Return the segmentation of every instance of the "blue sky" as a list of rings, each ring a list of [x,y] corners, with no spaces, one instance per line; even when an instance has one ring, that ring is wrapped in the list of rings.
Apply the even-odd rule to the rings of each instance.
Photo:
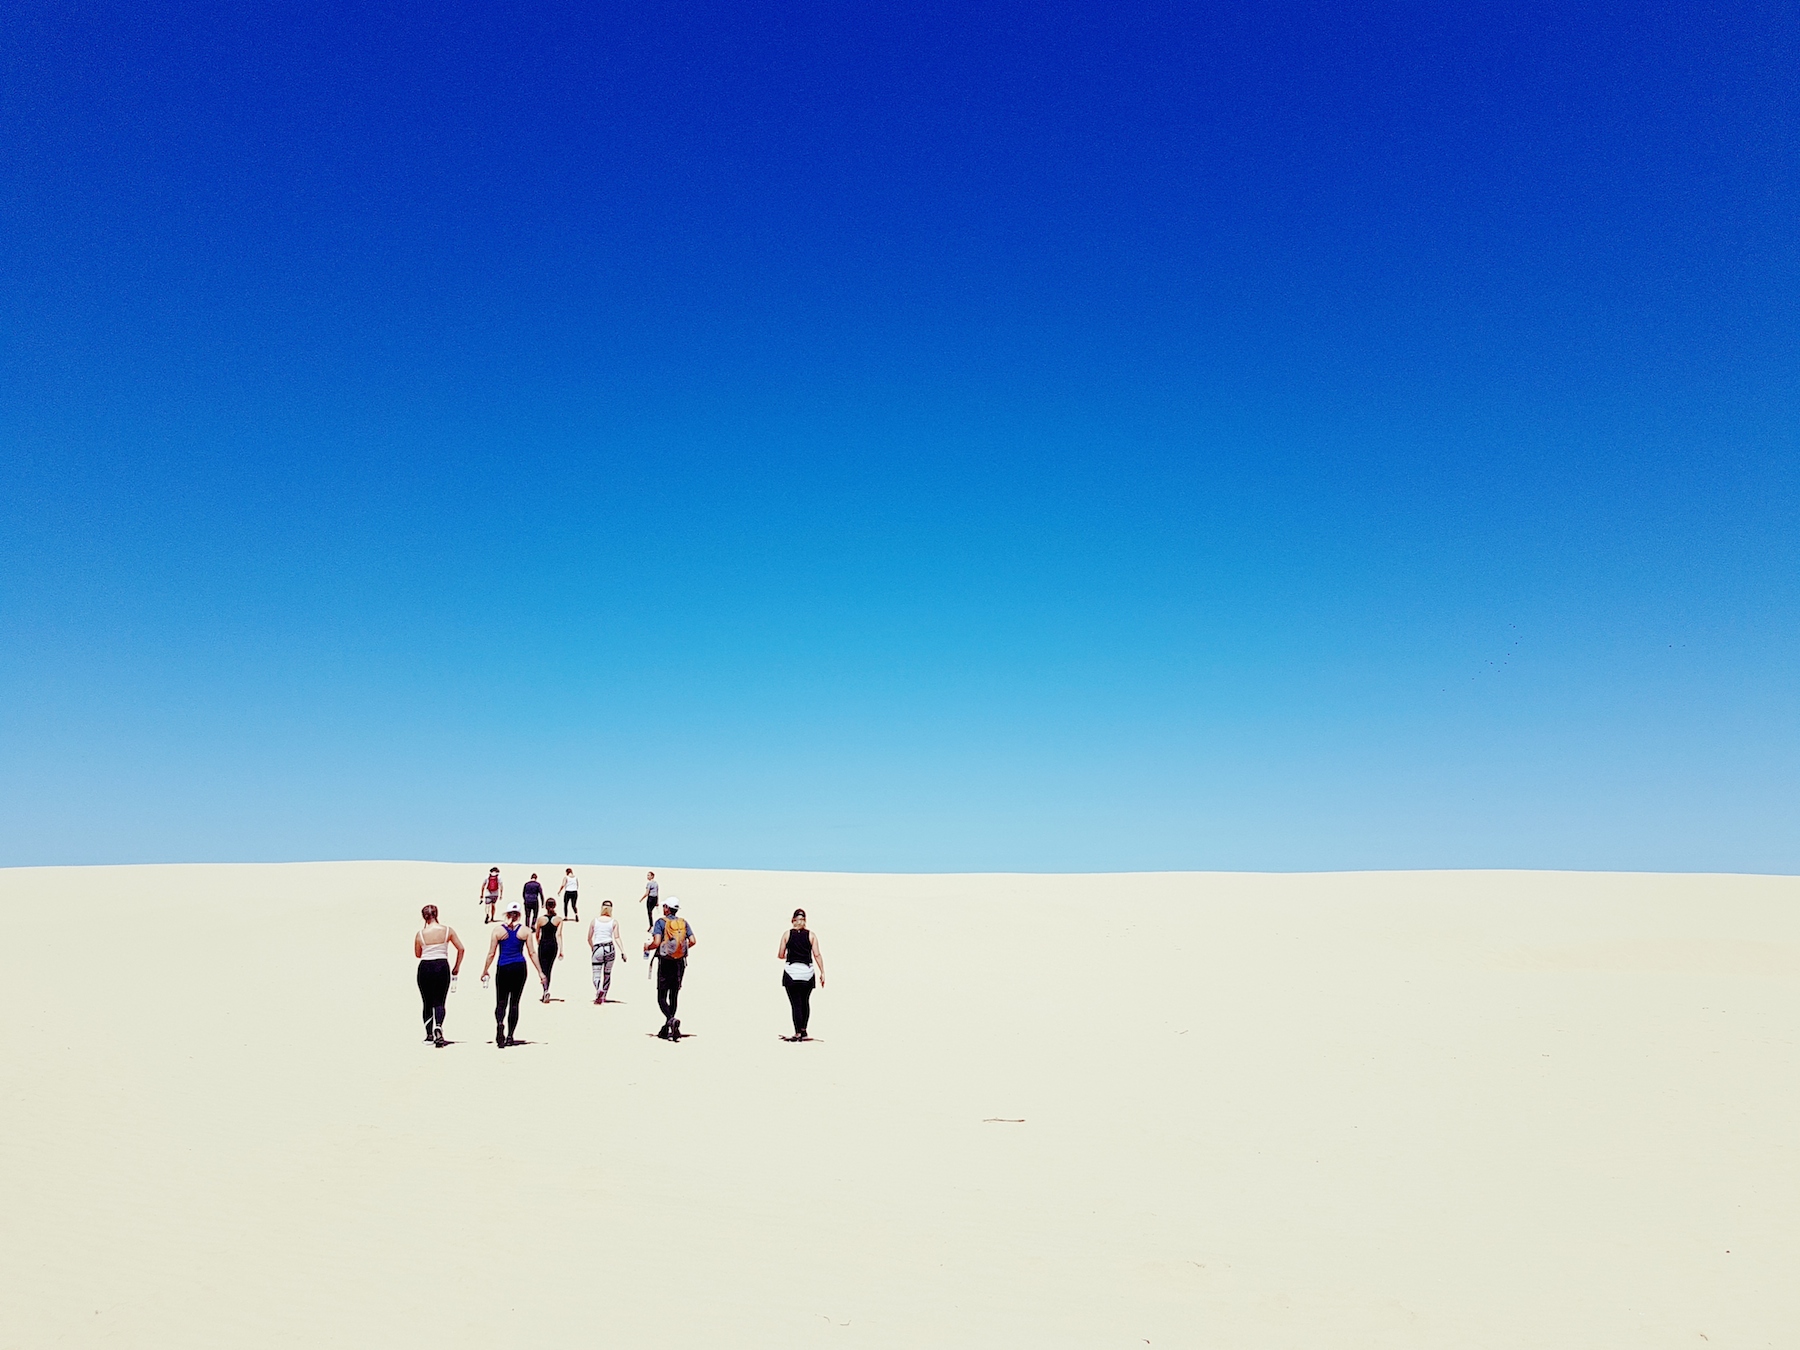
[[[0,864],[375,857],[516,858],[861,870],[1482,867],[1800,871],[1800,20],[1788,6],[1271,6],[429,6],[90,8],[15,6],[0,66],[0,454],[9,537],[0,572]]]

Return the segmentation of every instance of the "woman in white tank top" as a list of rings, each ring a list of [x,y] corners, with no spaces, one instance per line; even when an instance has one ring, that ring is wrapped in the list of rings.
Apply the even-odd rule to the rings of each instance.
[[[591,922],[587,937],[591,952],[593,980],[596,991],[595,1005],[603,1004],[609,992],[613,966],[617,955],[620,936],[617,923],[612,914],[612,901],[602,901],[601,915]]]
[[[454,929],[440,922],[436,905],[425,905],[420,912],[425,925],[415,935],[415,956],[419,961],[417,979],[422,1001],[425,1041],[441,1048],[445,1043],[442,1031],[446,997],[464,956],[464,947]],[[453,946],[456,952],[454,969],[449,962],[449,950]]]

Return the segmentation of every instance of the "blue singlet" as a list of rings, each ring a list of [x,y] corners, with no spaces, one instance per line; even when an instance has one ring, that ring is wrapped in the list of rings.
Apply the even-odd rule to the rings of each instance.
[[[504,925],[504,930],[501,936],[497,964],[501,966],[524,963],[526,959],[523,950],[526,939],[520,932],[519,925]]]

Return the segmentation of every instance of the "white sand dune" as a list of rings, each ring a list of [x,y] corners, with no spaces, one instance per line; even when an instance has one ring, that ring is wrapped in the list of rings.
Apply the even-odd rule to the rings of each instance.
[[[559,969],[560,1004],[525,1003],[520,1049],[497,1051],[477,974],[486,936],[473,897],[484,865],[376,864],[20,869],[0,872],[14,936],[5,949],[2,1346],[696,1346],[1753,1347],[1800,1344],[1800,879],[1515,873],[1309,875],[873,876],[663,871],[701,938],[684,995],[685,1043],[665,1044],[641,961],[617,973],[618,1007],[593,1008],[584,958]],[[440,1052],[421,1044],[410,942],[424,901],[438,902],[472,948]],[[808,906],[830,960],[810,1045],[789,1045],[774,944],[794,903]],[[637,896],[643,869],[584,866],[584,915]]]

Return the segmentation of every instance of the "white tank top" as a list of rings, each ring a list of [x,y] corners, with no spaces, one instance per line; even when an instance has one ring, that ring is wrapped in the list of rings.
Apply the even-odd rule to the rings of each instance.
[[[614,944],[616,940],[617,927],[615,919],[609,916],[604,916],[594,921],[593,932],[593,941],[596,946]]]
[[[421,943],[421,960],[448,959],[448,928],[444,927],[444,936],[435,942],[426,942],[424,938],[424,929],[420,930],[419,939]]]

